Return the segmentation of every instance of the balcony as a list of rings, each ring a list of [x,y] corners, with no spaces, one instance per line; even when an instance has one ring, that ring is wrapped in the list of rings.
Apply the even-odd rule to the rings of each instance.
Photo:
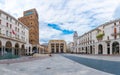
[[[104,33],[101,33],[97,34],[96,38],[99,40],[103,40],[102,39],[104,35]]]
[[[0,37],[3,38],[15,41],[23,43],[27,43],[26,42],[20,39],[14,37],[6,36],[5,34],[1,34],[0,32]]]
[[[112,33],[111,36],[120,35],[120,32],[116,33]]]

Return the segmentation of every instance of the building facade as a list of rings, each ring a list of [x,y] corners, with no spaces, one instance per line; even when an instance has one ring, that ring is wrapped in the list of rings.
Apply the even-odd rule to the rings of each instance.
[[[67,49],[69,53],[73,53],[74,51],[74,42],[70,42],[69,44],[68,42]]]
[[[48,52],[51,53],[66,53],[66,48],[67,50],[66,43],[64,40],[50,40],[48,46]]]
[[[29,28],[29,43],[32,44],[33,47],[32,48],[33,52],[38,52],[39,54],[39,48],[40,50],[39,46],[40,48],[39,41],[39,21],[37,20],[39,20],[37,11],[35,10],[37,9],[29,9],[31,10],[27,10],[23,12],[23,17],[18,18],[18,20],[22,22],[24,24]]]
[[[120,19],[116,20],[114,20],[101,25],[98,27],[80,36],[78,36],[77,32],[75,32],[73,37],[74,43],[74,52],[78,53],[91,54],[120,54]]]
[[[7,53],[11,53],[15,55],[25,55],[31,53],[31,49],[29,49],[30,45],[29,44],[29,28],[22,23],[20,22],[12,16],[5,12],[1,10],[0,11],[0,55],[3,55]]]

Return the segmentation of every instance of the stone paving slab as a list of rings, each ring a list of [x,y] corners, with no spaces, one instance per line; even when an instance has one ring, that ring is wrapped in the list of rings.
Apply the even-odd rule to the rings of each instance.
[[[60,55],[53,55],[52,57],[41,60],[37,60],[29,62],[20,63],[8,64],[10,65],[4,64],[0,64],[0,74],[5,75],[112,75],[101,71],[99,71],[95,69],[90,68],[86,66],[80,64],[64,57]]]
[[[28,62],[36,60],[43,59],[49,57],[48,55],[41,55],[37,56],[30,56],[22,57],[14,59],[6,59],[0,60],[0,64],[10,64],[15,63]]]

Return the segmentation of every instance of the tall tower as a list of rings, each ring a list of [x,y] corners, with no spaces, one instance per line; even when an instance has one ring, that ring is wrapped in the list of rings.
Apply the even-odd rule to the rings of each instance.
[[[75,31],[73,36],[74,46],[77,46],[77,41],[78,35],[77,31]]]
[[[78,53],[77,52],[77,43],[78,35],[77,31],[75,31],[73,36],[74,46],[74,52]]]
[[[38,45],[39,43],[39,23],[38,18],[39,20],[38,15],[38,14],[36,10],[37,9],[29,9],[31,10],[27,10],[23,12],[23,17],[18,18],[18,20],[22,22],[24,24],[29,28],[29,43],[31,43],[33,45]]]

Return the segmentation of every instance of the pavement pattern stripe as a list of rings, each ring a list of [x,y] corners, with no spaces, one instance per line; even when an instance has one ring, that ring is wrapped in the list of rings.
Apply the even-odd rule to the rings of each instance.
[[[103,60],[95,59],[80,57],[68,55],[63,55],[63,56],[72,60],[79,63],[87,66],[95,69],[109,73],[117,75],[120,75],[120,62],[116,61],[111,61]]]

